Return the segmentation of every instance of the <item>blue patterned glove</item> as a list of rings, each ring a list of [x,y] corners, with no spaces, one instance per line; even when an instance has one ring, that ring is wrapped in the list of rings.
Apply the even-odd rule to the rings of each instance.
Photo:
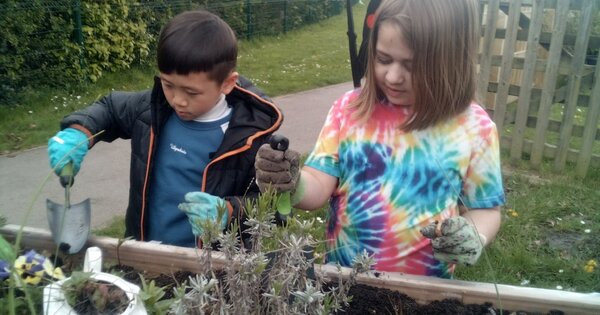
[[[178,208],[186,214],[191,225],[193,233],[197,237],[203,234],[203,230],[199,223],[205,221],[217,222],[218,219],[219,207],[224,209],[220,225],[221,229],[225,230],[228,220],[229,214],[227,210],[226,203],[224,199],[202,192],[190,192],[185,195],[185,203],[179,204]]]
[[[74,128],[66,128],[58,133],[48,141],[48,152],[50,165],[57,175],[59,175],[66,164],[72,161],[73,167],[73,175],[77,174],[81,166],[83,160],[88,151],[89,142],[86,134]]]

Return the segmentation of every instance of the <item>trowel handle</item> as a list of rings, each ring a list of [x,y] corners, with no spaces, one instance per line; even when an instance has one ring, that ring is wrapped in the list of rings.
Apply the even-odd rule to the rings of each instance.
[[[285,225],[288,217],[291,213],[291,199],[290,192],[284,192],[280,194],[279,199],[277,204],[276,221],[278,224]],[[285,136],[273,134],[269,139],[269,143],[272,149],[280,151],[286,151],[289,146],[289,140]]]
[[[74,177],[73,164],[74,163],[70,162],[64,166],[61,171],[59,175],[60,182],[63,187],[72,186],[74,181]]]
[[[287,137],[280,135],[276,134],[272,134],[269,139],[269,143],[272,149],[280,151],[285,151],[288,149],[289,145],[289,140]]]

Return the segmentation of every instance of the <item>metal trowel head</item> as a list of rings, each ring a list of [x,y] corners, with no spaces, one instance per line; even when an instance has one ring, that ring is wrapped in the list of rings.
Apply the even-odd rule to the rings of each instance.
[[[59,204],[47,199],[47,216],[53,239],[62,251],[71,254],[79,252],[86,243],[90,232],[91,211],[90,200],[89,198],[80,203],[71,205]]]

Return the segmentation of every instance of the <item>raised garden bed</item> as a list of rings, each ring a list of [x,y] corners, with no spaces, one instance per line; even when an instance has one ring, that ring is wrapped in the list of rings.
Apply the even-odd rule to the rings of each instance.
[[[600,314],[600,295],[505,285],[466,281],[441,279],[430,277],[416,276],[393,273],[371,272],[364,274],[358,274],[357,284],[386,289],[404,294],[422,304],[449,299],[453,299],[464,304],[491,304],[495,308],[499,307],[497,292],[503,309],[523,311],[529,313],[539,313],[550,314],[558,310],[565,314]],[[105,260],[148,272],[159,274],[172,274],[182,271],[194,273],[201,271],[198,260],[200,250],[145,242],[139,242],[130,240],[120,243],[118,239],[105,237],[90,237],[86,246],[96,246],[102,249]],[[56,247],[48,230],[24,227],[20,247],[51,250]],[[327,279],[347,278],[352,270],[343,267],[340,272],[334,265],[315,265],[315,272]],[[14,240],[21,227],[14,225],[0,226],[0,234],[10,240]],[[213,266],[218,269],[223,267],[228,263],[219,252],[214,252],[212,259]]]

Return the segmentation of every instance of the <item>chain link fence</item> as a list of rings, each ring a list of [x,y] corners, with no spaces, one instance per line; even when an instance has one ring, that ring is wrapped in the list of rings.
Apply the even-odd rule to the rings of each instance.
[[[341,0],[145,0],[5,0],[0,9],[0,103],[9,105],[22,89],[43,86],[67,86],[84,81],[96,81],[106,72],[124,69],[136,64],[153,64],[155,44],[161,29],[171,17],[186,10],[205,9],[219,15],[233,28],[239,39],[247,39],[278,34],[340,14],[345,9],[345,1]]]

